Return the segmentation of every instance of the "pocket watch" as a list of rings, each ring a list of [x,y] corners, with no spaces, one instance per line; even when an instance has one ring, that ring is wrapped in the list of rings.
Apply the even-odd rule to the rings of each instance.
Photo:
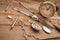
[[[49,18],[47,17],[52,17],[54,14],[56,10],[56,8],[55,4],[50,1],[45,1],[47,2],[43,2],[40,6],[39,9],[39,13],[44,17]]]

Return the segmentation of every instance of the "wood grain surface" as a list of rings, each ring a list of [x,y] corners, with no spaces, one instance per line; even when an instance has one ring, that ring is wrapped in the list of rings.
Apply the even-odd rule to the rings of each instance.
[[[50,34],[45,33],[42,29],[41,31],[38,32],[36,32],[31,28],[30,23],[35,22],[40,25],[42,28],[43,24],[32,19],[33,19],[21,13],[20,13],[15,10],[13,8],[15,8],[21,10],[27,13],[27,14],[31,14],[32,13],[27,10],[18,3],[18,2],[22,2],[26,6],[27,6],[27,8],[29,8],[32,12],[37,13],[39,12],[39,7],[41,3],[40,2],[38,2],[39,0],[36,1],[36,0],[32,1],[32,0],[30,0],[26,2],[27,1],[17,0],[17,2],[13,0],[9,0],[9,1],[2,0],[0,2],[1,5],[0,5],[0,40],[25,40],[23,36],[23,31],[22,31],[21,26],[19,26],[25,24],[26,26],[24,26],[25,30],[28,31],[30,34],[34,34],[36,37],[40,38],[41,40],[43,40],[43,39],[45,40],[45,39],[47,40],[52,38],[57,38],[60,37],[60,33],[56,29],[51,29],[52,30],[52,33]],[[11,28],[12,24],[16,18],[17,16],[19,17],[15,25],[14,25],[14,28],[12,30],[9,29]],[[27,38],[28,40],[36,40],[36,39],[34,39],[33,37],[29,37],[29,38]],[[8,19],[8,15],[12,16],[12,19]],[[7,11],[4,10],[7,8]],[[42,2],[46,0],[43,0]],[[7,5],[9,5],[7,6]],[[7,2],[8,2],[8,3]],[[58,5],[59,6],[59,5]],[[8,7],[8,8],[7,7]]]

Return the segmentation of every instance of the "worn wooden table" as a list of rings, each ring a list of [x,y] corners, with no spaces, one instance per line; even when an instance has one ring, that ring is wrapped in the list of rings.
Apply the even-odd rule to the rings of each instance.
[[[23,11],[27,13],[32,13],[30,12],[17,3],[17,2],[13,0],[11,1],[7,1],[9,3],[5,3],[7,2],[5,1],[1,1],[0,5],[1,3],[0,8],[0,40],[24,40],[23,33],[23,32],[20,25],[23,25],[21,24],[25,23],[25,25],[30,25],[30,22],[35,22],[41,26],[43,25],[39,22],[37,22],[29,17],[14,10],[12,9],[15,8],[16,8]],[[52,29],[52,33],[50,34],[45,33],[42,29],[41,31],[37,33],[32,30],[31,27],[32,26],[25,26],[25,28],[30,34],[34,34],[34,35],[42,40],[42,39],[46,39],[47,40],[52,38],[56,38],[60,37],[60,33],[57,31],[55,30],[57,29]],[[38,13],[39,10],[38,9],[40,5],[40,3],[35,1],[30,1],[29,3],[27,2],[22,2],[26,7],[27,5],[27,9],[28,7],[32,12],[37,13]],[[13,29],[11,31],[10,29],[12,24],[16,18],[18,16],[19,16],[18,20],[15,25]],[[36,40],[32,37],[29,37],[28,40]],[[8,19],[7,15],[8,17],[8,15],[12,16],[12,19]],[[8,8],[7,7],[8,4],[9,5]],[[5,10],[7,8],[7,10],[6,12]],[[59,39],[58,38],[58,40],[59,40]]]

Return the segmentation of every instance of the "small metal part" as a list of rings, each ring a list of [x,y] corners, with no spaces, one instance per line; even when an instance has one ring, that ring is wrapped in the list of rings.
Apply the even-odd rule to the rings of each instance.
[[[8,15],[8,18],[11,19],[12,19],[12,16]]]
[[[39,27],[41,26],[35,23],[32,23],[31,26],[32,28],[38,31],[42,29],[43,28]]]
[[[31,17],[36,20],[38,20],[38,17],[36,15],[32,15]]]
[[[29,16],[31,15],[23,11],[19,11],[22,13],[28,16]]]
[[[29,16],[32,14],[29,14],[16,8],[12,8],[18,12],[22,12],[21,13],[26,15]]]
[[[24,23],[21,28],[22,28],[24,38],[26,39],[24,40],[28,40],[29,37],[32,37],[37,40],[39,40],[41,39],[37,37],[33,34],[30,34],[27,29],[26,31],[25,29],[24,26],[25,28]]]
[[[18,19],[18,16],[13,23],[11,27],[11,29],[13,29],[15,24],[16,24],[16,23]]]
[[[43,25],[43,29],[46,33],[50,34],[51,32],[52,31],[48,28],[44,26]]]
[[[24,27],[24,24],[22,25],[21,26],[23,33],[23,35],[25,39],[25,40],[29,39],[27,38],[32,36],[29,35],[31,34],[27,32]]]
[[[24,32],[24,37],[27,38],[28,38],[27,34]]]

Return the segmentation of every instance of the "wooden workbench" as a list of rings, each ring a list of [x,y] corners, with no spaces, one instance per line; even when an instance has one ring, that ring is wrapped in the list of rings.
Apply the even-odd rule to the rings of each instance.
[[[8,7],[7,12],[4,11],[6,8],[7,7],[6,4],[4,3],[2,4],[5,4],[5,5],[4,5],[0,7],[1,8],[0,11],[1,9],[0,14],[0,40],[24,40],[23,33],[21,29],[21,28],[20,24],[21,26],[24,22],[26,25],[30,25],[30,23],[28,22],[35,22],[39,24],[41,26],[43,25],[39,22],[37,22],[29,17],[14,10],[12,9],[14,8],[18,8],[16,9],[22,10],[28,13],[30,13],[30,12],[17,3],[14,1],[13,0],[10,4],[9,9]],[[35,36],[40,38],[41,39],[47,39],[60,37],[60,33],[55,29],[52,29],[52,33],[50,34],[45,33],[42,29],[41,31],[37,33],[32,30],[30,26],[25,26],[25,28],[30,34],[34,34]],[[32,1],[29,3],[23,2],[25,6],[26,5],[32,12],[38,13],[39,12],[38,8],[40,5],[40,3],[33,1]],[[14,30],[10,30],[12,24],[18,15],[19,17],[19,18],[13,29]],[[32,37],[31,37],[29,38],[27,39],[29,40],[36,40]],[[11,15],[12,17],[12,19],[8,19],[8,17],[6,16]],[[28,20],[29,20],[31,21],[27,21]],[[32,4],[32,2],[33,2],[33,3]]]

